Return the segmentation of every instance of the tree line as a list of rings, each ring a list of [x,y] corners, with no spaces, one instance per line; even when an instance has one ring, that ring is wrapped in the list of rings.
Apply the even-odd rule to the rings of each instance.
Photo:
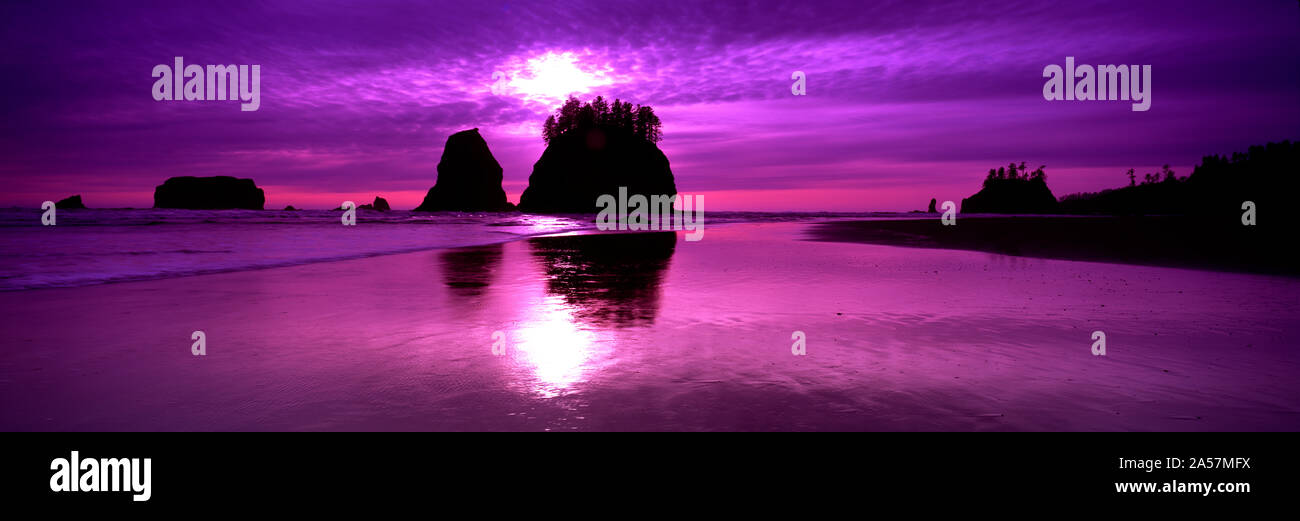
[[[657,143],[662,140],[661,121],[649,105],[637,105],[617,99],[610,103],[600,95],[590,102],[584,103],[571,95],[560,108],[546,119],[543,129],[543,139],[548,144],[561,135],[574,130],[588,130],[596,127],[626,131],[639,138],[652,143]]]
[[[999,181],[1045,181],[1046,176],[1045,171],[1045,165],[1041,165],[1035,170],[1029,172],[1024,161],[1018,164],[1012,162],[1006,167],[991,168],[988,172],[983,184],[986,187]]]

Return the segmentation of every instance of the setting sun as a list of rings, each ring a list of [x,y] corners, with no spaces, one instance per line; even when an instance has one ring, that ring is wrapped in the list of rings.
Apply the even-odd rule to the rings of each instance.
[[[529,59],[508,74],[508,88],[517,93],[524,99],[547,104],[556,104],[572,94],[581,94],[589,92],[595,87],[612,84],[613,80],[609,76],[609,68],[602,69],[581,64],[578,56],[570,52],[559,53],[548,52],[543,55]]]

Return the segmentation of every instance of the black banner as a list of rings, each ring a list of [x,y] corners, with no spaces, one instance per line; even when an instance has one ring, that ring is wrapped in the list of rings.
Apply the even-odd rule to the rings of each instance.
[[[1159,433],[971,434],[908,433],[888,434],[580,434],[570,435],[355,433],[60,433],[6,435],[4,501],[42,507],[68,506],[143,512],[207,505],[230,507],[273,505],[311,510],[339,505],[458,505],[476,508],[525,508],[559,501],[567,504],[615,498],[666,505],[681,501],[736,502],[736,507],[786,506],[818,509],[871,497],[872,504],[935,507],[956,500],[1014,510],[1043,501],[1077,505],[1173,508],[1242,507],[1281,501],[1294,495],[1296,458],[1292,434],[1165,434]],[[111,474],[133,465],[113,492]],[[69,486],[75,452],[77,491]]]

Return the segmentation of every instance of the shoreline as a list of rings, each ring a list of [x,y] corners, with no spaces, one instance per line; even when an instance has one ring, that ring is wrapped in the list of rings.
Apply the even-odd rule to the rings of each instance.
[[[30,292],[4,302],[0,329],[10,346],[0,358],[0,393],[27,398],[0,407],[0,427],[20,431],[609,430],[1019,430],[1294,430],[1300,426],[1294,367],[1299,367],[1300,311],[1287,306],[1300,281],[1148,267],[1001,258],[968,251],[836,244],[804,240],[806,222],[711,228],[704,241],[686,242],[674,233],[569,235],[269,269]],[[1089,353],[1093,330],[1105,330],[1111,343],[1104,358]],[[807,356],[791,356],[791,331],[806,332]],[[206,356],[191,354],[192,331],[206,334]]]
[[[1174,216],[1127,217],[1062,215],[984,215],[959,218],[958,226],[942,226],[938,214],[917,212],[869,218],[839,218],[765,222],[759,221],[724,221],[708,226],[705,230],[718,230],[734,226],[751,227],[785,223],[802,228],[802,240],[835,243],[871,244],[910,248],[984,252],[1017,257],[1176,268],[1246,274],[1300,277],[1300,257],[1276,245],[1267,245],[1266,238],[1252,229],[1232,236],[1233,229],[1198,228],[1196,221]],[[427,252],[454,251],[555,236],[656,233],[648,231],[598,231],[594,227],[523,234],[508,234],[498,240],[465,244],[424,246],[388,251],[354,253],[326,258],[302,259],[255,266],[224,267],[81,282],[0,289],[0,294],[15,294],[33,290],[68,289],[278,269]]]
[[[43,281],[15,287],[0,286],[0,294],[46,289],[91,287],[102,285],[161,280],[227,273],[286,268],[316,264],[433,251],[443,251],[478,247],[527,240],[539,237],[576,234],[605,234],[654,233],[650,231],[598,231],[593,223],[585,223],[575,228],[559,228],[542,231],[519,233],[495,229],[508,226],[489,222],[484,227],[493,233],[489,238],[485,237],[451,244],[422,245],[374,251],[361,250],[315,257],[307,257],[247,264],[206,267],[201,265],[177,268],[171,271],[120,275],[84,280],[47,282]],[[747,225],[761,225],[763,221],[724,221],[710,224],[706,230],[719,229],[736,224]],[[542,218],[574,219],[570,215],[551,216],[537,215]],[[427,226],[420,224],[403,224],[406,230],[418,230],[414,226]],[[118,252],[110,252],[105,255],[121,254]],[[512,227],[520,227],[525,225],[508,225]],[[289,240],[299,240],[296,236]]]
[[[1115,217],[1109,216],[997,216],[959,217],[954,226],[942,226],[938,213],[928,218],[873,220],[851,220],[817,223],[810,227],[807,240],[829,242],[871,244],[905,247],[975,251],[1021,257],[1191,269],[1254,274],[1300,277],[1300,257],[1285,244],[1256,227],[1208,226],[1194,219],[1172,216]]]

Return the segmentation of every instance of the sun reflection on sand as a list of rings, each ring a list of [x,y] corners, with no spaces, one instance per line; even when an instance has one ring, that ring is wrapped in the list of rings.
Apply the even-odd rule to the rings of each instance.
[[[620,361],[614,350],[631,330],[652,325],[659,308],[659,287],[676,243],[676,234],[671,231],[642,234],[600,234],[576,236],[564,233],[530,239],[527,244],[539,268],[540,294],[529,298],[519,319],[506,334],[514,350],[513,363],[521,373],[515,385],[525,388],[526,392],[548,398],[571,394],[590,386],[591,380]]]
[[[596,333],[583,327],[575,318],[573,308],[557,296],[546,296],[530,310],[530,314],[516,332],[516,359],[530,368],[536,380],[533,390],[545,397],[562,396],[587,378],[592,367],[598,338]]]

